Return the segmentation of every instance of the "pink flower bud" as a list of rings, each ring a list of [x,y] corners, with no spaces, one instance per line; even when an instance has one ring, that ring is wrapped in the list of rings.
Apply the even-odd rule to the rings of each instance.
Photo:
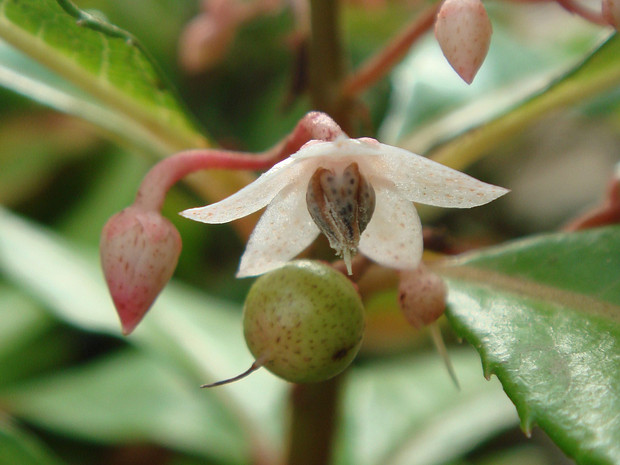
[[[101,262],[107,284],[122,324],[123,334],[127,335],[131,333],[141,320],[171,277],[176,267],[182,246],[180,235],[172,223],[163,217],[156,211],[147,211],[131,206],[111,217],[103,228],[100,245]]]
[[[604,19],[611,25],[617,29],[619,29],[620,25],[620,0],[602,0],[602,14]]]
[[[399,288],[399,303],[404,315],[409,323],[413,326],[419,329],[432,323],[438,319],[445,311],[447,290],[444,282],[439,276],[432,272],[422,263],[414,270],[401,272]]]
[[[445,0],[440,9],[435,24],[435,35],[444,55],[453,68],[466,83],[471,84],[488,51],[492,32],[492,26],[485,9],[480,0]]]

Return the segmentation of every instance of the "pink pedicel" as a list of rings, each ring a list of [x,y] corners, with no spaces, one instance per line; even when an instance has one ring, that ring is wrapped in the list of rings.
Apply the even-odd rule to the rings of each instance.
[[[620,0],[602,0],[602,15],[605,21],[617,29],[620,27]]]

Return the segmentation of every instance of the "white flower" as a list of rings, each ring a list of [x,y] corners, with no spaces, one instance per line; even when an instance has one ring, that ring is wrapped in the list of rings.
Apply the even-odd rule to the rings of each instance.
[[[350,258],[357,250],[381,265],[398,269],[415,269],[420,262],[423,248],[421,222],[412,201],[442,207],[468,208],[485,204],[505,194],[509,190],[488,184],[403,149],[383,144],[369,138],[355,139],[342,136],[331,142],[313,141],[306,144],[296,153],[274,166],[255,181],[231,196],[217,203],[184,211],[182,215],[193,220],[214,224],[225,223],[248,215],[267,206],[249,240],[236,276],[243,277],[258,275],[281,266],[307,248],[321,232],[326,233],[331,244],[350,266]],[[354,189],[347,189],[350,182]]]

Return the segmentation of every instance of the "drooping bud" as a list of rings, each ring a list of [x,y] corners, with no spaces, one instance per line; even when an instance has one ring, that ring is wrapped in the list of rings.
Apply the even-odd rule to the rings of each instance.
[[[399,303],[405,317],[410,324],[419,329],[432,323],[438,319],[445,311],[447,290],[444,281],[437,275],[431,271],[421,262],[417,269],[409,271],[405,271],[401,272],[399,288]]]
[[[352,163],[344,169],[342,173],[337,173],[332,170],[320,168],[314,173],[309,182],[306,195],[307,207],[312,218],[323,234],[328,238],[330,245],[344,260],[349,274],[352,274],[351,265],[351,259],[357,251],[361,234],[369,223],[375,208],[375,195],[374,190],[370,184],[360,172],[357,163]]]
[[[443,360],[447,370],[456,387],[459,388],[459,383],[440,330],[436,320],[444,313],[446,308],[447,288],[443,280],[421,262],[416,270],[401,272],[399,288],[399,303],[405,317],[410,324],[416,328],[428,327],[433,342]]]
[[[102,266],[107,284],[120,319],[124,335],[130,334],[141,320],[171,277],[176,267],[182,246],[180,235],[172,223],[156,211],[146,211],[133,206],[125,209],[110,218],[103,229],[100,244],[100,253]]]
[[[602,15],[605,20],[611,25],[617,29],[620,29],[620,0],[602,0]]]
[[[435,24],[435,35],[443,53],[450,64],[463,80],[470,85],[485,58],[489,48],[492,31],[492,26],[485,9],[480,0],[445,0],[440,9]]]

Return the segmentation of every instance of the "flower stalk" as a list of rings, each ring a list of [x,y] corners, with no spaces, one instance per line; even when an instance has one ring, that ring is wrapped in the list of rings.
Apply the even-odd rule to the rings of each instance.
[[[381,50],[375,55],[371,57],[357,70],[344,81],[342,88],[342,94],[348,98],[353,98],[374,84],[390,72],[391,69],[403,59],[413,44],[425,33],[432,28],[436,17],[440,2],[430,6],[419,14]]]
[[[292,153],[296,152],[306,141],[316,139],[331,140],[341,135],[342,131],[335,122],[322,113],[312,112],[303,117],[289,136],[271,149],[261,154],[253,154],[213,149],[183,151],[161,161],[151,169],[142,182],[133,204],[110,218],[103,229],[100,244],[101,263],[111,296],[121,322],[123,334],[128,335],[137,327],[171,277],[176,267],[182,246],[180,235],[172,223],[161,215],[161,209],[168,191],[178,181],[187,175],[200,170],[213,169],[244,170],[265,170]]]

